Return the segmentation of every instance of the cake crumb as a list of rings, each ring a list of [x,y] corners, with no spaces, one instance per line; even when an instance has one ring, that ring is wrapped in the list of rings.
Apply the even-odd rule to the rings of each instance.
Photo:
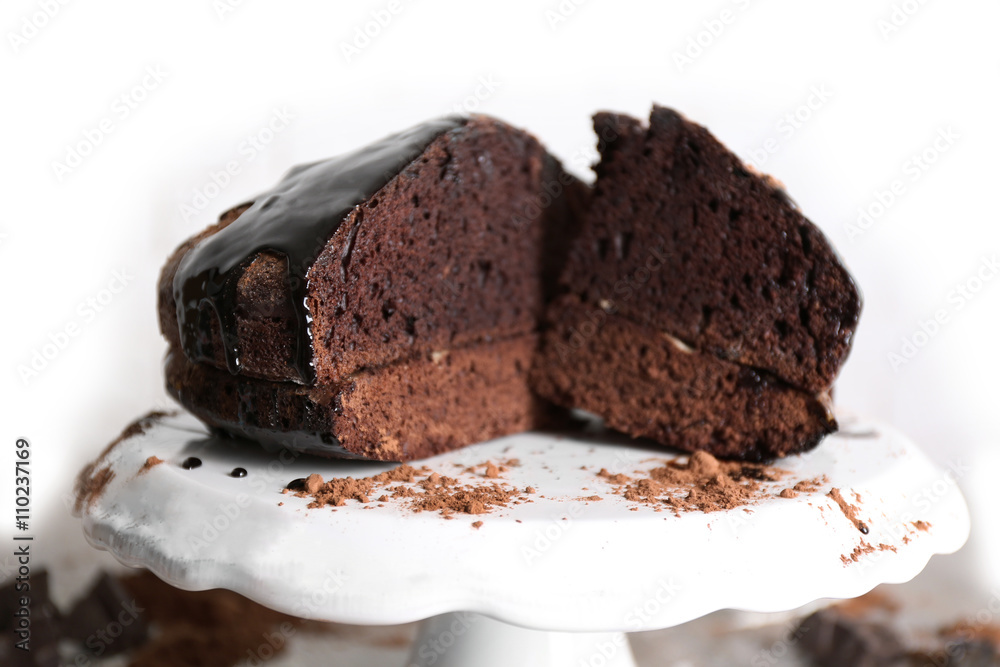
[[[858,546],[856,546],[850,554],[839,556],[842,562],[845,566],[853,563],[857,563],[859,559],[862,555],[874,553],[877,549],[865,541],[863,539]]]
[[[305,491],[311,494],[316,493],[323,486],[324,482],[323,478],[318,474],[313,473],[308,476],[305,481]]]
[[[164,463],[164,460],[161,459],[154,455],[147,458],[143,465],[140,469],[139,474],[144,474],[157,465]]]
[[[612,484],[623,485],[633,480],[624,474],[613,474],[603,468],[597,473],[597,477],[605,479]]]
[[[474,522],[470,525],[475,529],[480,529],[483,525],[483,521],[479,520]]]
[[[796,483],[792,488],[793,491],[800,493],[812,493],[818,491],[823,486],[829,482],[829,480],[825,474],[819,477],[807,480],[802,480]]]

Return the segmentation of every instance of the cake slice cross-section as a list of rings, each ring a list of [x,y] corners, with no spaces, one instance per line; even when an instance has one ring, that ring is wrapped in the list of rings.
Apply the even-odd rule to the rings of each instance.
[[[294,168],[276,187],[221,216],[220,222],[182,244],[164,267],[159,286],[159,324],[169,344],[166,371],[168,392],[210,426],[271,445],[329,455],[384,460],[410,460],[538,426],[547,410],[529,387],[529,370],[538,344],[538,327],[588,191],[529,134],[488,116],[431,121],[343,156]]]
[[[849,351],[861,308],[857,287],[826,239],[771,178],[754,173],[705,129],[665,107],[654,106],[648,124],[622,114],[598,113],[594,123],[601,155],[594,192],[560,280],[561,293],[547,312],[548,328],[533,375],[538,392],[556,404],[597,413],[612,428],[686,451],[704,450],[726,458],[764,460],[806,450],[837,427],[828,405],[833,382]]]

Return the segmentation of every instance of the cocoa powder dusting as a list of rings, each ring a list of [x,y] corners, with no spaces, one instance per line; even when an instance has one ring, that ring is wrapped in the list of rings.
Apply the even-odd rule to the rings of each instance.
[[[877,549],[863,540],[855,547],[851,553],[847,555],[841,555],[840,558],[843,564],[847,565],[851,563],[856,563],[862,555],[874,553]]]
[[[458,514],[477,515],[488,513],[496,509],[533,501],[530,497],[538,493],[535,487],[527,486],[520,490],[503,482],[503,474],[521,463],[516,458],[497,462],[489,461],[469,466],[458,466],[464,479],[449,477],[424,466],[417,468],[404,464],[377,475],[361,478],[333,478],[325,482],[318,474],[294,481],[282,492],[310,498],[308,508],[341,507],[352,501],[367,505],[375,499],[379,508],[390,502],[415,512],[437,512],[447,520]],[[802,481],[779,492],[772,486],[790,474],[784,470],[763,464],[720,460],[706,452],[695,452],[685,460],[651,459],[642,463],[659,462],[664,465],[633,475],[613,473],[602,467],[596,474],[597,479],[611,485],[615,494],[630,502],[651,507],[658,512],[666,511],[675,516],[686,511],[713,512],[736,509],[776,495],[785,498],[794,497],[800,492],[810,492],[826,481],[825,477]],[[604,496],[593,493],[580,497],[567,496],[564,500],[594,502],[603,500]]]
[[[863,534],[869,534],[869,527],[859,518],[860,510],[857,506],[847,503],[843,497],[839,489],[834,487],[827,494],[839,507],[843,513],[857,528]]]
[[[810,480],[803,480],[798,482],[792,487],[794,491],[801,492],[814,492],[818,490],[821,485],[828,483],[828,478],[824,475],[820,477]]]
[[[516,467],[521,465],[519,459],[510,459],[499,462],[499,465],[491,461],[470,466],[464,467],[463,473],[480,475],[487,478],[492,479],[500,478],[505,473],[509,471],[510,467]]]
[[[612,474],[603,467],[597,474],[599,477],[604,479],[613,484],[620,485],[624,485],[633,480],[624,474]]]
[[[110,466],[106,466],[93,473],[89,468],[83,471],[77,481],[75,510],[78,514],[84,506],[89,507],[95,503],[115,475]]]
[[[863,555],[873,553],[877,551],[891,551],[895,553],[897,551],[895,547],[882,543],[874,546],[862,540],[858,546],[849,554],[840,556],[841,561],[845,565],[858,562],[859,558]]]
[[[431,470],[425,466],[418,469],[404,464],[385,472],[365,478],[335,478],[325,481],[317,474],[310,475],[306,480],[305,488],[295,490],[286,488],[283,493],[293,492],[297,497],[312,497],[309,508],[345,506],[349,500],[367,505],[375,495],[379,504],[395,500],[403,506],[415,512],[439,512],[445,519],[454,514],[477,515],[487,513],[498,507],[506,507],[523,501],[528,490],[523,493],[505,484],[496,482],[469,484]],[[465,472],[473,472],[488,479],[497,479],[507,468],[489,462],[467,468]]]
[[[596,476],[615,486],[615,492],[627,500],[660,509],[667,508],[676,512],[698,510],[707,513],[732,509],[746,505],[767,495],[763,483],[779,481],[786,474],[783,470],[760,464],[719,460],[707,452],[692,453],[686,462],[668,461],[663,466],[652,469],[642,478],[634,478],[620,473],[614,474],[602,468]]]
[[[81,470],[76,479],[74,487],[75,502],[73,510],[75,514],[80,514],[85,506],[90,506],[97,500],[114,475],[109,466],[105,464],[107,458],[118,445],[130,439],[143,434],[151,426],[166,416],[172,416],[177,412],[151,411],[125,428],[118,437],[106,446],[96,459]]]
[[[802,480],[798,482],[792,487],[784,489],[779,493],[779,497],[788,499],[795,498],[801,493],[813,493],[819,490],[820,487],[828,483],[828,478],[825,475],[809,480]]]

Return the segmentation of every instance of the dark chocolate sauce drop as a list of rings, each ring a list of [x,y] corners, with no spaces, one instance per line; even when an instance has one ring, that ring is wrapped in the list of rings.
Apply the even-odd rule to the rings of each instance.
[[[236,478],[241,478],[246,477],[248,473],[247,470],[241,467],[237,467],[231,471],[230,476]]]
[[[189,470],[200,467],[202,465],[202,461],[196,457],[189,457],[184,460],[181,466],[184,470]]]
[[[304,384],[314,381],[309,320],[305,299],[308,287],[306,273],[326,244],[352,210],[372,196],[426,149],[437,136],[463,124],[465,120],[459,117],[449,117],[427,122],[345,155],[314,163],[294,167],[278,185],[257,197],[254,203],[228,226],[201,241],[182,258],[174,278],[173,287],[182,347],[187,357],[194,362],[210,360],[213,354],[209,346],[213,318],[218,323],[227,367],[235,375],[241,370],[235,313],[236,286],[243,271],[257,253],[272,252],[287,258],[287,280],[295,313],[295,349],[292,363]],[[342,257],[342,271],[346,272],[349,256]],[[356,227],[347,246],[349,254]]]
[[[304,491],[306,488],[306,478],[296,478],[287,484],[285,488],[292,491]]]

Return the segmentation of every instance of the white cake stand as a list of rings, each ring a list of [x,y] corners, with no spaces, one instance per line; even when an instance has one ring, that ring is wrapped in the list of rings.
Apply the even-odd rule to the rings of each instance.
[[[307,500],[280,493],[286,482],[309,475],[364,477],[394,466],[271,454],[252,444],[211,437],[195,419],[181,414],[166,419],[110,451],[102,463],[115,473],[101,495],[82,512],[88,541],[128,565],[146,567],[171,584],[189,590],[225,587],[274,609],[305,618],[371,625],[427,620],[412,652],[412,665],[476,666],[634,665],[624,632],[667,628],[724,608],[764,612],[790,610],[822,597],[857,597],[881,583],[901,583],[914,577],[934,554],[955,552],[967,539],[970,518],[952,472],[935,466],[908,439],[884,425],[855,420],[812,452],[778,463],[791,474],[754,506],[715,513],[660,511],[627,501],[595,474],[601,469],[629,475],[658,466],[674,455],[611,436],[528,433],[484,443],[422,462],[437,472],[471,481],[475,476],[460,469],[487,461],[520,460],[497,481],[519,488],[534,486],[533,500],[477,516],[413,513],[394,502],[307,509]],[[847,502],[858,506],[869,533],[863,534],[826,493],[836,486]],[[824,475],[829,479],[815,492],[784,499],[775,494],[798,481]],[[193,455],[204,465],[187,471],[180,464]],[[150,455],[165,462],[139,473]],[[229,476],[236,466],[248,470],[246,478]]]

